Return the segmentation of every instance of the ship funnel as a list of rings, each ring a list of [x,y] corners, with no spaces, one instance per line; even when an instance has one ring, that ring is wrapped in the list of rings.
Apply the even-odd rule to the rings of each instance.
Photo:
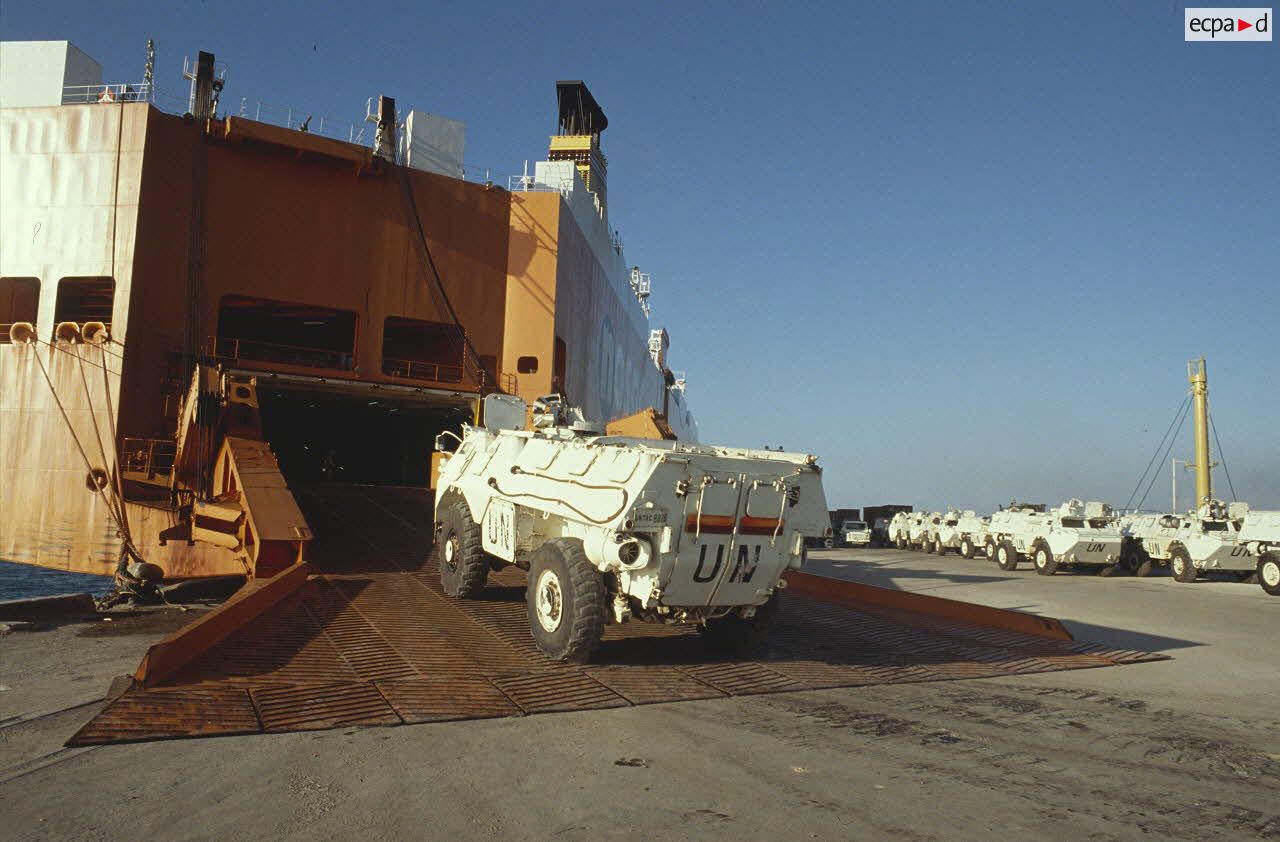
[[[105,324],[99,321],[91,321],[84,324],[81,331],[83,341],[87,343],[100,346],[105,344],[110,341],[110,337],[109,332]]]
[[[83,337],[81,331],[80,326],[74,322],[67,321],[58,323],[55,328],[55,340],[64,343],[74,343],[83,341]]]
[[[11,325],[9,332],[10,340],[12,344],[34,344],[37,340],[36,330],[33,324],[29,322],[17,322]]]

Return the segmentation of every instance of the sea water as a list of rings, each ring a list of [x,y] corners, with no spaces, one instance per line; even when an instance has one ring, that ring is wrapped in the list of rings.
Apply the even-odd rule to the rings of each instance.
[[[0,600],[28,598],[73,593],[89,593],[95,596],[101,596],[110,588],[112,577],[62,571],[28,565],[0,561]]]

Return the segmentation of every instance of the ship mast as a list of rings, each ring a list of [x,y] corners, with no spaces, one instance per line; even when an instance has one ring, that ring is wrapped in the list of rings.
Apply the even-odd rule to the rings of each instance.
[[[1212,466],[1209,447],[1207,371],[1205,357],[1188,362],[1188,377],[1192,392],[1194,412],[1194,441],[1195,447],[1194,466],[1196,474],[1196,498],[1195,505],[1197,509],[1212,497]]]

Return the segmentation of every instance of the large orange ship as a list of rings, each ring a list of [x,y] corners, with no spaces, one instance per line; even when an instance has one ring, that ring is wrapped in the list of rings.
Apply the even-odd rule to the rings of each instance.
[[[483,395],[500,391],[531,401],[558,392],[599,422],[645,413],[641,421],[666,436],[697,437],[679,376],[667,366],[668,334],[648,324],[648,277],[628,264],[608,220],[605,158],[599,145],[608,120],[583,82],[557,82],[558,120],[547,160],[505,185],[464,178],[461,125],[379,100],[367,141],[327,136],[302,119],[281,125],[218,108],[224,77],[212,55],[202,53],[189,67],[190,98],[178,114],[157,106],[150,81],[124,86],[64,77],[58,101],[0,108],[0,467],[0,559],[80,572],[111,574],[126,551],[162,568],[167,579],[227,574],[271,576],[305,556],[312,532],[293,495],[299,484],[340,483],[427,489],[435,436],[477,420]],[[7,60],[25,45],[6,44]]]

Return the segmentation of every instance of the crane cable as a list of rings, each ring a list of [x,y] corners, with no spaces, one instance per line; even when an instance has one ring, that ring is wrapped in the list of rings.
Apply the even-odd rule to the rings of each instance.
[[[1184,402],[1184,408],[1178,421],[1177,430],[1169,440],[1161,462],[1167,460],[1179,433],[1180,433],[1190,409],[1190,401]],[[1138,504],[1138,509],[1141,509],[1155,482],[1159,475],[1159,471],[1153,471],[1149,482],[1147,488]]]
[[[1213,419],[1212,412],[1209,415],[1210,426],[1213,433],[1215,444],[1217,448],[1219,459],[1224,470],[1232,497],[1233,502],[1238,500],[1231,478],[1225,457],[1220,442]]]
[[[1158,444],[1152,456],[1125,505],[1124,511],[1130,511],[1130,506],[1137,495],[1138,491],[1146,480],[1156,462],[1161,450],[1175,425],[1179,423],[1179,418],[1186,408],[1191,396],[1187,395],[1176,412],[1173,420]]]
[[[411,183],[406,168],[400,166],[399,172],[403,195],[417,236],[413,239],[420,252],[420,257],[430,268],[441,300],[449,315],[461,331],[465,349],[473,357],[479,379],[483,381],[485,376],[483,362],[452,304],[444,287],[442,277],[433,258],[425,233]]]

